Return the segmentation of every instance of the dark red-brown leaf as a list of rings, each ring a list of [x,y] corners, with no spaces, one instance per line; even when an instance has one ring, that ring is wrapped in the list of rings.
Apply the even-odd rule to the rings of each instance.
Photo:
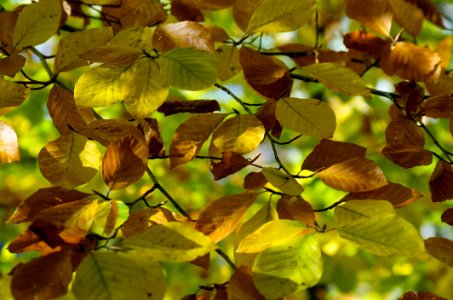
[[[439,202],[447,200],[453,198],[453,170],[452,166],[440,160],[439,160],[429,181],[429,185],[433,202]]]
[[[450,208],[444,211],[441,216],[441,221],[453,226],[453,207],[450,207]]]
[[[250,161],[245,158],[241,155],[233,152],[222,152],[223,159],[218,163],[211,161],[211,171],[214,176],[214,180],[219,180],[230,175],[235,173],[249,165]]]
[[[166,116],[179,113],[209,113],[220,110],[220,106],[217,100],[191,100],[189,101],[166,101],[159,107],[158,111],[163,113]]]

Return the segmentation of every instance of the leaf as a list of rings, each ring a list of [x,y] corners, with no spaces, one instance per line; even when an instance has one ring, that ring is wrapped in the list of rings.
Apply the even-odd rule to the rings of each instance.
[[[371,95],[370,90],[366,88],[363,82],[357,73],[350,69],[334,63],[327,62],[325,63],[319,63],[310,65],[300,68],[302,72],[318,80],[331,90],[348,95],[354,96],[358,95],[369,98]]]
[[[72,290],[77,299],[92,300],[109,300],[132,299],[162,299],[166,290],[166,285],[162,268],[158,263],[149,259],[145,259],[127,254],[121,254],[113,252],[95,252],[87,255],[77,269],[75,279],[73,285]]]
[[[431,237],[424,241],[427,252],[432,256],[453,268],[453,258],[451,254],[453,250],[453,241],[444,238],[436,237]]]
[[[429,79],[425,81],[426,87],[429,92],[432,96],[439,95],[444,95],[453,94],[453,73],[449,73],[444,70],[443,69],[440,73],[439,77],[435,80],[431,80]]]
[[[14,253],[23,253],[29,251],[40,251],[41,253],[45,251],[51,251],[52,248],[35,233],[29,229],[17,236],[13,241],[11,241],[7,248],[9,252]]]
[[[442,61],[442,67],[447,68],[451,60],[452,56],[453,38],[450,36],[446,36],[437,46],[435,50],[439,55]]]
[[[341,237],[377,255],[386,256],[398,255],[407,256],[416,256],[424,252],[423,241],[414,226],[402,218],[397,216],[392,205],[388,201],[370,200],[362,200],[360,201],[350,201],[340,206],[337,206],[334,211],[338,224],[337,230]]]
[[[317,173],[318,177],[327,185],[336,189],[345,191],[356,192],[361,192],[373,190],[385,186],[387,181],[381,169],[372,161],[359,156],[340,163],[335,164]]]
[[[259,4],[249,22],[246,30],[246,34],[254,32],[274,32],[291,31],[296,29],[306,23],[312,16],[317,2],[313,0],[302,1],[296,0],[263,0]]]
[[[135,255],[145,255],[152,258],[157,261],[191,261],[198,257],[205,255],[216,248],[216,245],[212,242],[210,238],[198,231],[184,224],[176,222],[168,222],[170,223],[154,225],[150,227],[142,233],[131,236],[123,241],[122,245],[133,250]]]
[[[140,119],[145,117],[158,109],[168,96],[169,91],[169,87],[166,81],[162,79],[159,67],[155,61],[146,58],[141,60],[137,60],[131,69],[133,74],[124,89],[124,100],[126,108],[133,116]]]
[[[218,100],[192,100],[188,101],[184,100],[185,101],[173,100],[167,100],[159,107],[158,111],[163,113],[166,116],[174,114],[187,112],[188,113],[209,113],[220,110],[220,106]]]
[[[211,161],[211,172],[214,176],[214,180],[219,180],[237,172],[250,164],[250,161],[245,158],[241,155],[233,152],[222,152],[222,160],[218,163]]]
[[[322,276],[323,266],[320,249],[316,240],[313,235],[305,235],[290,244],[269,248],[258,254],[253,265],[253,280],[257,288],[266,299],[276,299],[289,294],[299,289],[305,289],[318,283]]]
[[[336,119],[333,110],[325,103],[318,100],[312,99],[282,98],[277,102],[276,113],[277,119],[283,127],[305,135],[317,137],[332,137],[336,127]]]
[[[418,35],[422,27],[424,18],[423,11],[415,5],[405,0],[388,0],[393,12],[394,19],[398,24],[402,28],[414,36]]]
[[[119,5],[121,1],[122,0],[82,0],[81,2],[85,3],[85,4],[102,5]]]
[[[453,96],[434,96],[427,99],[423,104],[423,108],[426,116],[432,118],[453,118]]]
[[[8,76],[13,77],[22,69],[25,64],[26,60],[23,56],[22,56],[15,53],[7,57],[3,58],[0,59],[0,74],[3,74]],[[0,79],[1,80],[4,78]]]
[[[121,1],[120,6],[107,6],[103,7],[102,12],[115,20],[119,20],[122,27],[151,26],[164,21],[166,18],[166,14],[162,4],[158,1],[129,0],[127,1]],[[120,26],[114,23],[110,22],[110,24],[114,25],[113,28],[116,31]]]
[[[274,186],[279,189],[284,193],[291,196],[298,196],[303,192],[303,188],[294,178],[287,174],[282,172],[275,168],[266,167],[262,169],[263,176],[264,175],[268,182]]]
[[[89,140],[85,137],[72,132],[63,136],[56,140],[48,143],[45,146],[40,152],[38,156],[38,164],[42,175],[54,185],[70,188],[76,186],[87,183],[96,175],[100,162],[100,158],[101,154],[95,142]]]
[[[137,127],[143,134],[148,145],[149,151],[149,157],[159,157],[164,156],[165,152],[165,146],[159,131],[159,127],[156,119],[145,118],[144,120],[139,123]]]
[[[0,120],[0,163],[9,163],[13,162],[20,161],[20,154],[18,141],[16,133],[12,127],[6,123]]]
[[[161,52],[166,52],[171,50],[176,47],[191,47],[210,52],[214,52],[214,42],[208,29],[207,29],[202,25],[198,23],[189,21],[184,21],[182,22],[161,24],[155,29],[152,42],[155,49]]]
[[[377,59],[381,57],[383,53],[389,46],[390,42],[382,39],[370,33],[360,30],[356,30],[345,35],[343,39],[343,43],[347,48],[352,49],[358,50],[366,53]]]
[[[217,74],[218,72],[216,60],[212,53],[194,48],[175,48],[167,52],[160,54],[158,61],[163,77],[169,82],[171,86],[187,90],[199,90],[207,88],[213,85],[217,79]]]
[[[346,15],[350,18],[356,20],[362,24],[370,28],[380,34],[389,35],[392,23],[392,10],[387,1],[375,0],[367,1],[367,5],[361,5],[364,3],[359,0],[346,0]]]
[[[237,115],[222,123],[213,133],[209,150],[209,154],[215,157],[219,156],[222,152],[235,152],[241,154],[246,154],[256,149],[263,140],[265,133],[262,123],[253,115]]]
[[[233,46],[229,45],[222,45],[216,49],[214,54],[217,60],[218,67],[219,71],[218,76],[220,80],[225,81],[232,78],[236,75],[242,70],[242,66],[239,59],[239,52],[237,48]]]
[[[348,194],[341,199],[341,201],[360,200],[366,200],[370,199],[377,200],[385,200],[390,202],[396,208],[400,208],[408,205],[422,197],[423,195],[414,189],[410,189],[402,185],[397,183],[393,183],[389,182],[388,184],[382,187],[372,190],[364,192],[353,192]]]
[[[312,206],[300,196],[296,197],[292,197],[282,196],[277,203],[277,211],[280,219],[284,219],[300,221],[311,227],[315,226],[316,221],[315,220],[315,215]]]
[[[15,24],[13,35],[13,47],[18,50],[26,47],[38,45],[48,40],[58,30],[62,13],[62,9],[60,0],[41,0],[41,1],[27,5],[24,8],[19,14],[16,25]]]
[[[79,58],[79,55],[84,53],[93,48],[104,45],[113,37],[113,30],[109,27],[102,28],[98,28],[77,32],[73,32],[61,38],[57,50],[54,65],[54,69],[55,73],[68,71],[76,68],[82,66],[90,64],[86,60]]]
[[[262,0],[237,0],[234,2],[233,9],[233,16],[235,21],[238,26],[242,31],[246,31],[248,25],[251,18],[256,10],[256,8],[264,1]]]
[[[89,138],[97,141],[103,145],[106,146],[113,142],[116,142],[127,136],[131,136],[139,140],[144,140],[143,133],[135,126],[131,123],[125,120],[121,119],[111,119],[105,120],[101,119],[92,122],[84,129],[79,132],[81,134]]]
[[[448,300],[445,298],[443,298],[429,292],[421,291],[419,292],[407,292],[401,297],[397,299],[399,300]]]
[[[442,213],[441,217],[441,221],[450,225],[453,226],[453,208],[449,208]]]
[[[87,61],[103,63],[102,67],[110,67],[116,65],[123,65],[132,63],[144,53],[135,48],[123,46],[111,45],[103,45],[91,49],[79,55],[79,59],[80,58]]]
[[[0,94],[0,116],[14,109],[22,104],[24,100],[29,96],[30,89],[18,84],[3,79],[3,76],[0,76],[0,90],[2,91]]]
[[[249,190],[256,190],[262,188],[267,183],[267,179],[265,177],[262,172],[251,172],[245,176],[243,185],[244,189]]]
[[[265,299],[259,292],[255,286],[251,274],[251,270],[250,270],[244,266],[240,266],[234,273],[230,278],[227,286],[227,290],[229,299],[234,300],[250,299],[261,300]]]
[[[109,187],[112,190],[121,189],[139,180],[143,175],[147,167],[148,155],[149,152],[147,144],[143,139],[136,139],[131,136],[127,136],[116,142],[113,142],[108,145],[102,162],[102,173],[104,181]]]
[[[439,202],[447,200],[453,198],[453,170],[452,166],[440,160],[439,159],[429,181],[429,186],[431,194],[432,200],[434,202]]]
[[[159,208],[146,208],[131,212],[127,220],[122,227],[121,230],[124,236],[125,237],[129,237],[139,233],[143,232],[148,228],[156,224],[165,224],[172,221],[176,221],[171,211],[167,209],[161,207]]]
[[[257,193],[249,193],[245,192],[240,194],[228,195],[210,202],[201,212],[197,220],[195,227],[198,230],[207,235],[216,243],[224,239],[235,230],[247,209],[254,203],[258,195]]]
[[[173,136],[170,146],[170,163],[172,169],[178,165],[188,162],[193,159],[199,152],[203,144],[216,127],[221,123],[226,116],[226,114],[200,114],[202,115],[197,115],[190,118],[180,125]]]
[[[71,282],[73,269],[71,261],[71,251],[59,251],[45,256],[39,257],[25,264],[20,264],[14,268],[11,285],[11,289],[14,299],[22,300],[29,299],[54,299],[67,293],[69,283]]]
[[[267,249],[292,244],[297,240],[311,232],[302,222],[291,220],[273,220],[264,224],[252,233],[243,238],[236,249],[237,252],[250,253],[256,253],[261,252]]]
[[[356,157],[360,157],[364,158],[366,153],[366,148],[352,143],[343,142],[330,140],[326,139],[322,139],[319,144],[315,146],[311,153],[307,156],[302,165],[302,169],[311,171],[316,172],[322,169],[327,168],[333,165]]]
[[[124,222],[125,222],[128,217],[129,212],[129,208],[124,202],[116,200],[110,200],[106,201],[100,202],[97,208],[90,228],[90,232],[97,234],[100,236],[108,236],[112,234],[114,230]],[[120,211],[121,213],[122,216],[120,216]]]

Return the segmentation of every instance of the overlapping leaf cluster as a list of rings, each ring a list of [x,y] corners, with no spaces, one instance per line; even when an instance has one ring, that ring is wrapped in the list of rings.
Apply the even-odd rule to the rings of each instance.
[[[173,0],[165,5],[156,0],[83,0],[79,1],[42,0],[0,13],[0,89],[0,113],[4,114],[20,106],[33,90],[50,87],[46,108],[61,137],[47,143],[37,157],[40,172],[53,186],[40,189],[22,202],[7,222],[14,223],[29,222],[28,228],[9,245],[10,252],[40,251],[39,257],[27,263],[16,266],[12,272],[12,293],[16,299],[49,299],[65,294],[71,281],[73,294],[79,299],[162,299],[166,292],[165,274],[160,262],[188,262],[208,268],[210,254],[219,254],[233,269],[231,277],[226,284],[215,284],[209,289],[216,299],[277,299],[316,285],[322,277],[323,263],[318,237],[326,230],[317,221],[319,215],[333,208],[339,237],[377,255],[421,256],[426,252],[452,267],[453,241],[439,237],[423,240],[414,226],[396,213],[395,208],[406,206],[421,197],[420,193],[395,182],[389,182],[380,167],[366,156],[366,147],[333,139],[337,125],[335,111],[329,102],[314,96],[302,99],[293,95],[296,80],[321,85],[335,93],[362,97],[364,101],[375,95],[387,98],[391,104],[383,156],[405,169],[430,164],[435,156],[436,166],[429,182],[432,200],[436,202],[453,199],[453,156],[426,125],[427,119],[448,118],[453,135],[453,79],[450,72],[451,36],[447,37],[433,50],[403,37],[419,35],[423,22],[432,22],[441,30],[444,26],[440,12],[431,1],[388,0],[344,1],[346,15],[374,33],[358,30],[343,36],[347,51],[340,52],[321,47],[318,41],[318,2],[310,0],[243,0],[199,1]],[[171,188],[165,188],[148,165],[148,160],[167,158],[171,168],[179,168],[195,158],[210,158],[213,177],[218,180],[246,169],[243,192],[211,200],[200,212],[188,212],[172,195]],[[109,190],[122,190],[147,176],[150,188],[132,203],[85,191],[83,185],[89,183],[99,171]],[[303,199],[303,180],[315,176],[331,188],[347,192],[346,196],[323,209],[313,210],[309,199]],[[272,50],[263,50],[259,40],[265,35],[297,30],[303,25],[315,23],[316,45],[282,44]],[[280,158],[278,146],[313,137],[320,141],[301,163],[301,172],[293,174]],[[240,111],[224,109],[216,100],[166,101],[172,90],[198,91],[213,87],[229,96],[239,105]],[[166,152],[157,121],[149,116],[158,112],[168,115],[185,112],[194,113],[176,129]],[[0,162],[20,161],[18,143],[14,128],[0,120]],[[230,8],[241,37],[204,22],[208,12]],[[241,73],[245,82],[261,96],[262,104],[250,104],[222,84]],[[362,78],[373,67],[395,78],[395,93],[376,90]],[[129,117],[122,119],[104,119],[92,108],[111,105],[122,101]],[[32,59],[27,53],[34,53],[49,76],[49,81],[33,80],[23,69]],[[36,47],[52,37],[58,38],[52,64]],[[278,196],[277,202],[266,197],[266,204],[247,220],[243,217],[262,195]],[[159,192],[170,204],[149,205],[146,196]],[[68,83],[60,76],[75,70],[83,71],[75,82]],[[273,165],[257,165],[258,156],[271,154]],[[280,141],[282,130],[299,134],[287,143]],[[453,225],[451,207],[440,216],[445,223]],[[219,245],[234,232],[229,240],[232,258]],[[425,149],[425,135],[434,142],[435,150]],[[270,145],[272,153],[261,151],[260,145]],[[281,60],[279,56],[291,57],[293,62]],[[145,208],[136,209],[137,203],[145,203]]]

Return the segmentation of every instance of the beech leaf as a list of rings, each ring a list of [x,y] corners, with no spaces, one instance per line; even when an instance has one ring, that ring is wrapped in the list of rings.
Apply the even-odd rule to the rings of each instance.
[[[229,299],[233,300],[248,299],[263,300],[265,299],[259,292],[255,286],[251,274],[251,269],[244,266],[240,266],[240,267],[236,269],[234,273],[230,278],[229,282],[227,286],[227,290]]]
[[[218,75],[220,80],[225,81],[233,77],[237,74],[242,70],[242,66],[239,59],[239,52],[237,48],[233,46],[229,45],[222,45],[216,49],[214,54],[217,60],[219,74]]]
[[[453,241],[444,238],[436,237],[431,237],[424,241],[427,252],[432,256],[453,268],[453,258],[451,254],[453,250]]]
[[[91,122],[85,129],[80,130],[80,134],[97,141],[103,145],[107,147],[110,143],[118,141],[125,137],[131,136],[139,140],[145,140],[142,132],[135,126],[131,123],[123,119],[101,119]]]
[[[427,99],[423,104],[423,108],[426,116],[432,118],[453,118],[453,96],[434,96]]]
[[[453,226],[453,209],[452,207],[446,210],[442,213],[441,218],[442,222],[444,222],[452,226]]]
[[[315,226],[315,215],[312,206],[300,196],[296,197],[291,197],[283,196],[278,200],[276,208],[280,219],[284,219],[295,220],[300,221],[311,227]]]
[[[414,36],[418,35],[422,27],[424,19],[423,11],[414,4],[416,3],[403,0],[387,0],[390,5],[394,16],[394,19],[398,24],[402,28]]]
[[[429,186],[431,194],[432,200],[434,202],[439,202],[447,200],[453,198],[453,170],[452,166],[440,160],[439,159],[429,181]]]
[[[22,69],[25,64],[26,60],[24,57],[16,53],[15,53],[11,55],[0,59],[0,74],[3,74],[8,76],[13,77]]]
[[[268,182],[280,190],[284,193],[291,196],[298,196],[303,192],[303,188],[294,178],[287,174],[282,172],[275,168],[266,167],[262,169],[263,176],[264,175]]]
[[[359,0],[346,0],[346,14],[349,18],[354,19],[366,26],[370,28],[380,34],[389,35],[392,23],[392,11],[388,1],[376,0],[367,1],[367,5],[361,5],[364,3]]]
[[[15,162],[20,160],[20,156],[19,145],[17,135],[14,129],[9,125],[3,121],[0,120],[0,163],[8,163]]]
[[[2,91],[0,94],[0,116],[14,109],[22,104],[24,100],[29,96],[30,89],[23,86],[4,79],[3,76],[0,76],[0,90]]]

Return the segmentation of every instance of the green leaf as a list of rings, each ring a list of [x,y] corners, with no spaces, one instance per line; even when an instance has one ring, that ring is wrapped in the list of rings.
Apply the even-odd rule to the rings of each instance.
[[[266,167],[262,169],[263,174],[270,183],[274,186],[279,189],[284,193],[291,196],[296,196],[300,195],[303,191],[303,187],[292,177],[287,174],[282,172],[275,168]]]
[[[317,0],[263,0],[257,8],[250,21],[247,28],[246,33],[250,33],[258,31],[261,32],[275,32],[292,31],[311,20],[316,4]]]
[[[217,78],[217,63],[216,59],[212,53],[194,48],[175,48],[167,52],[161,54],[158,60],[162,74],[168,81],[170,85],[179,88],[189,90],[199,90],[207,88],[213,85]]]
[[[146,254],[158,261],[191,261],[198,257],[206,254],[217,248],[210,238],[190,227],[181,223],[175,222],[170,222],[165,224],[153,225],[144,232],[133,236],[123,241],[122,245],[132,249],[136,255]]]
[[[277,119],[283,127],[305,135],[317,137],[332,137],[336,127],[336,119],[333,110],[324,102],[317,100],[311,99],[283,98],[278,101],[275,114]]]
[[[72,289],[74,294],[78,299],[89,300],[113,300],[136,299],[162,299],[165,293],[166,285],[163,272],[161,266],[157,263],[141,257],[135,257],[132,255],[123,254],[112,252],[95,252],[87,255],[77,269],[75,278]]]
[[[48,40],[59,28],[62,10],[61,4],[61,0],[43,0],[26,6],[19,14],[16,25],[15,24],[13,35],[13,47],[18,50],[30,46],[38,45]]]
[[[366,97],[370,97],[371,95],[370,90],[367,89],[358,74],[353,71],[353,70],[338,64],[325,62],[325,63],[312,64],[301,68],[300,70],[324,84],[328,88],[334,91],[348,95],[354,96],[358,95]]]
[[[305,289],[314,285],[319,282],[322,274],[323,268],[321,253],[316,240],[313,235],[304,235],[297,240],[287,244],[276,247],[269,248],[258,254],[252,268],[253,273],[252,277],[256,287],[266,299],[274,299],[282,297],[301,289]]]
[[[341,237],[350,241],[358,246],[363,248],[377,255],[386,256],[396,255],[409,256],[416,256],[424,253],[424,244],[422,239],[413,225],[397,215],[391,203],[387,201],[371,200],[352,200],[340,206],[336,207],[334,212],[339,225],[337,230]]]

